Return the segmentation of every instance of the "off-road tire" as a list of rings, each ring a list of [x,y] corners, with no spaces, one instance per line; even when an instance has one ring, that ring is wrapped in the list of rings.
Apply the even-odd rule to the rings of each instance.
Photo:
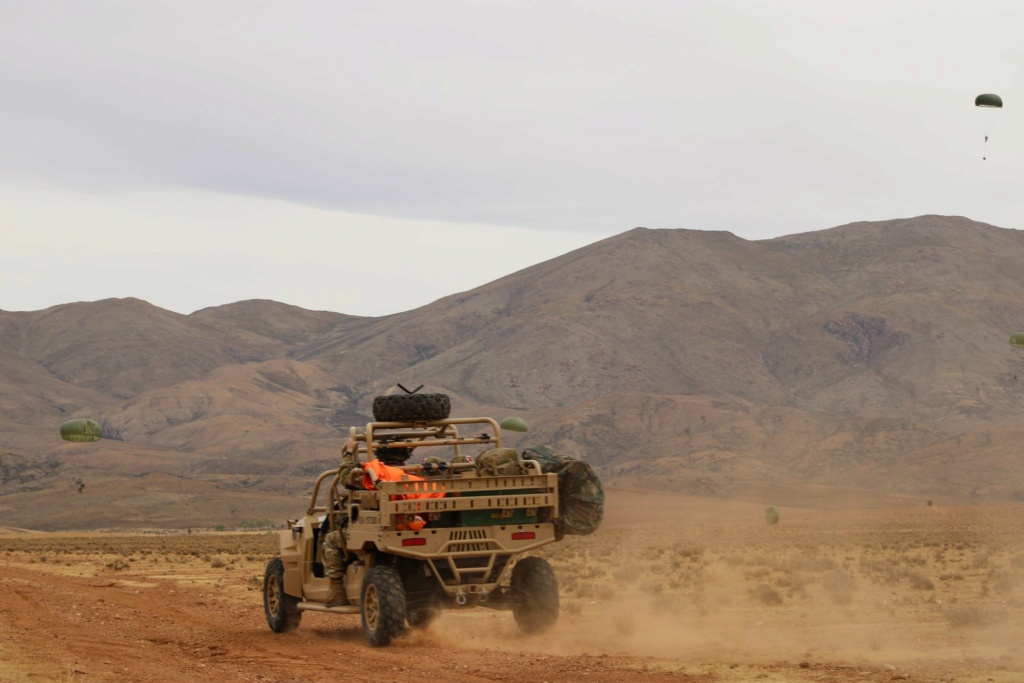
[[[510,581],[510,586],[513,598],[513,616],[520,630],[525,634],[543,633],[557,621],[559,614],[559,597],[557,580],[551,565],[543,558],[530,556],[518,561],[513,568]]]
[[[375,647],[385,646],[404,631],[406,619],[406,601],[404,588],[399,574],[394,568],[385,566],[374,566],[367,571],[362,582],[360,601],[363,630],[369,644]]]
[[[383,422],[427,422],[447,419],[450,414],[450,397],[446,394],[435,393],[431,394],[396,394],[376,397],[373,402],[372,411],[375,420]]]
[[[276,633],[285,633],[296,629],[300,623],[302,614],[298,607],[299,599],[284,592],[284,571],[283,564],[280,558],[275,558],[268,563],[265,573],[263,585],[263,593],[266,618],[270,629]]]

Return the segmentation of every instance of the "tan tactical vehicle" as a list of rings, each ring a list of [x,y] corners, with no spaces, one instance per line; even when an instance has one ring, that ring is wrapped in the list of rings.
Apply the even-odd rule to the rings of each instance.
[[[375,421],[348,433],[358,445],[356,475],[340,482],[338,470],[325,471],[317,477],[306,513],[280,533],[280,556],[269,562],[264,579],[264,608],[271,630],[281,633],[297,628],[303,611],[361,614],[364,632],[371,646],[384,646],[404,631],[407,623],[414,628],[426,626],[445,608],[486,607],[511,610],[520,629],[528,633],[544,631],[559,618],[558,585],[550,563],[539,557],[513,558],[557,540],[556,523],[559,512],[558,477],[502,445],[502,428],[524,431],[526,425],[516,417],[500,425],[488,417],[448,418],[448,397],[443,394],[412,394],[378,397],[374,407]],[[323,537],[341,528],[345,551],[344,588],[348,605],[324,606],[331,585],[324,573]],[[400,467],[408,475],[397,481],[376,480],[370,488],[357,485],[380,448],[414,448],[414,463]]]

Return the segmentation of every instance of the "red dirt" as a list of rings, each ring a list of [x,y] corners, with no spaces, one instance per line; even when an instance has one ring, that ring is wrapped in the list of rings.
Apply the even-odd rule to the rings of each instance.
[[[1016,637],[1006,629],[994,634],[990,650],[969,649],[964,635],[910,622],[874,625],[884,648],[919,640],[907,630],[920,627],[920,644],[890,662],[827,645],[819,628],[807,626],[813,616],[800,604],[761,627],[759,621],[714,615],[703,621],[669,623],[628,597],[564,612],[561,621],[548,635],[520,636],[509,614],[481,609],[446,613],[426,631],[412,631],[387,648],[373,649],[365,643],[358,616],[305,613],[298,631],[276,635],[267,628],[259,591],[252,583],[264,559],[250,556],[233,571],[211,570],[209,558],[180,563],[171,557],[142,556],[111,570],[105,559],[69,555],[41,557],[40,553],[14,550],[0,554],[0,682],[47,681],[166,683],[260,681],[270,683],[309,683],[330,681],[560,683],[591,681],[598,683],[645,680],[695,683],[761,681],[769,683],[914,681],[920,683],[1006,682],[1023,680],[1024,670],[1013,654]],[[716,533],[701,523],[710,539]],[[38,535],[61,539],[75,535]],[[734,514],[747,514],[741,505]],[[668,498],[658,508],[666,511]]]

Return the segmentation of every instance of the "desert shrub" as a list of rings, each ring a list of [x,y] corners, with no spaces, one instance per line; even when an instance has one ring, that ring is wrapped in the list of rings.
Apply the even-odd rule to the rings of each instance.
[[[678,558],[695,559],[699,559],[704,553],[704,549],[682,540],[677,540],[671,544],[672,553]]]
[[[646,563],[646,569],[650,574],[660,575],[665,573],[666,569],[663,564],[656,560],[652,560]]]
[[[1019,581],[1019,577],[1013,570],[993,568],[988,572],[988,580],[992,588],[996,593],[1003,594],[1011,592]]]
[[[890,585],[896,584],[909,573],[907,570],[889,561],[878,561],[862,558],[860,566],[866,575],[884,583]]]
[[[264,519],[244,520],[238,525],[243,529],[247,530],[254,529],[273,529],[276,525],[274,520],[262,518]]]
[[[773,585],[783,590],[787,591],[787,596],[792,597],[798,594],[802,596],[806,596],[806,587],[810,580],[806,575],[799,573],[790,573],[776,578]]]
[[[829,597],[835,604],[842,605],[846,605],[851,602],[856,588],[856,578],[850,573],[844,570],[832,570],[823,576],[822,581],[822,585]]]
[[[963,628],[992,626],[1004,620],[1006,616],[1002,610],[990,605],[965,605],[960,604],[949,607],[942,613],[951,626]]]
[[[749,594],[758,602],[764,605],[771,606],[783,605],[783,596],[777,589],[765,584],[761,584],[749,590]]]
[[[624,583],[629,584],[635,582],[639,577],[639,573],[636,568],[628,565],[624,565],[613,570],[612,575],[615,580]]]
[[[933,582],[929,578],[922,574],[917,572],[908,572],[907,574],[911,587],[918,590],[934,590],[935,587]]]

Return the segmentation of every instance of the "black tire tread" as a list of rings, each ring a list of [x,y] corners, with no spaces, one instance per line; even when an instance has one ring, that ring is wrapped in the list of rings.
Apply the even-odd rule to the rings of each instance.
[[[375,566],[368,570],[363,580],[360,596],[361,614],[363,630],[369,644],[375,647],[388,646],[392,640],[404,632],[406,619],[406,601],[404,588],[399,573],[394,568],[385,566]],[[378,600],[378,622],[375,628],[371,628],[366,616],[366,598],[367,588],[372,584],[376,589]]]
[[[521,631],[526,634],[542,633],[554,625],[559,615],[559,596],[557,580],[552,566],[543,558],[532,556],[519,560],[513,568],[510,582],[510,586],[515,599],[513,603],[513,616]]]
[[[447,394],[435,393],[428,394],[398,394],[379,396],[374,399],[372,410],[375,421],[388,422],[427,422],[441,420],[448,418],[451,411],[450,398]]]
[[[301,622],[302,612],[298,608],[299,599],[284,592],[284,585],[283,576],[284,572],[283,563],[280,557],[276,557],[269,562],[266,569],[263,584],[263,593],[265,613],[269,627],[276,633],[285,633],[295,630]],[[273,591],[277,596],[277,605],[272,609],[270,598]]]

